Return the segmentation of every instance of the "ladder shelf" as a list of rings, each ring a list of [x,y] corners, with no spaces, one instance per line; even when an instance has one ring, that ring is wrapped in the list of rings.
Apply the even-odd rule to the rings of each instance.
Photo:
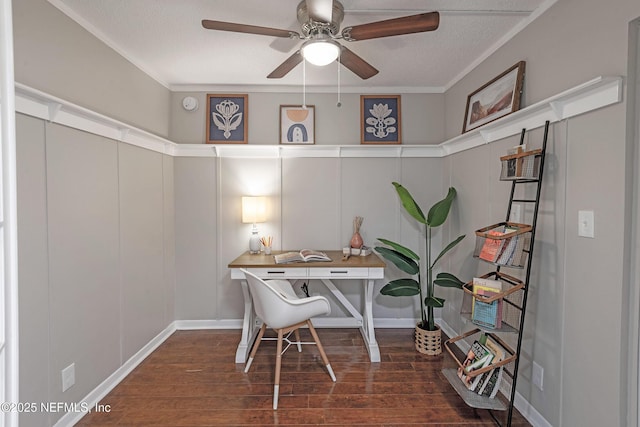
[[[501,181],[512,181],[505,221],[476,231],[476,246],[473,256],[493,266],[495,270],[479,278],[501,284],[499,291],[487,294],[474,293],[473,281],[462,287],[465,292],[461,316],[474,322],[475,329],[445,341],[445,347],[458,363],[458,368],[443,369],[442,373],[469,407],[489,410],[496,424],[510,426],[512,421],[526,310],[533,256],[549,126],[548,120],[544,128],[542,148],[528,151],[519,150],[501,158]],[[450,346],[461,340],[473,342],[475,335],[497,342],[507,352],[502,359],[487,366],[465,373],[463,364],[456,356]],[[506,381],[510,386],[510,395],[505,399],[499,396],[489,397],[469,389],[461,379],[460,374],[468,379],[481,375],[480,382],[488,382],[491,375],[498,379],[498,383]],[[510,222],[514,203],[525,204],[531,222],[524,224]],[[490,322],[484,325],[483,310],[472,314],[476,306],[478,301],[499,309],[489,315]],[[520,186],[523,193],[529,189],[529,195],[535,185],[535,197],[516,196],[516,189]],[[502,424],[493,411],[507,411],[506,424]],[[519,271],[519,279],[500,271],[504,268]],[[527,130],[522,129],[519,146],[523,146]],[[513,340],[517,343],[511,346],[504,341]],[[499,319],[490,316],[497,312]],[[524,218],[525,210],[523,205],[521,211]]]

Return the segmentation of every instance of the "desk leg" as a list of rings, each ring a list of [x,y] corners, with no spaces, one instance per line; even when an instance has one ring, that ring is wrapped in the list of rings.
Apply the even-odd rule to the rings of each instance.
[[[364,285],[365,285],[363,322],[360,330],[368,349],[371,362],[379,362],[381,361],[379,348],[376,340],[373,322],[373,314],[372,310],[373,302],[373,290],[375,281],[371,279],[366,279]]]
[[[252,300],[249,292],[249,288],[246,279],[241,279],[241,284],[244,300],[244,314],[241,339],[236,352],[235,363],[245,363],[247,359],[257,331],[255,325]]]

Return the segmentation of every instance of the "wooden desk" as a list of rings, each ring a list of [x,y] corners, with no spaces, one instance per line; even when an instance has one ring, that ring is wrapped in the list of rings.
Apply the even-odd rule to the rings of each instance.
[[[376,254],[365,256],[352,256],[346,261],[342,260],[342,251],[323,251],[333,260],[329,262],[318,262],[275,264],[273,255],[287,251],[278,251],[270,255],[244,253],[229,264],[232,279],[240,280],[242,287],[245,306],[242,335],[236,354],[236,363],[245,363],[252,344],[258,331],[249,288],[241,268],[248,270],[264,279],[280,278],[293,280],[310,279],[320,280],[332,293],[352,317],[346,318],[347,322],[341,322],[342,327],[359,327],[368,350],[371,362],[380,362],[380,354],[374,331],[372,308],[374,283],[376,279],[383,279],[385,264]],[[350,280],[362,280],[364,293],[363,313],[359,312],[336,287],[332,281],[333,279]],[[322,323],[320,317],[313,323]]]

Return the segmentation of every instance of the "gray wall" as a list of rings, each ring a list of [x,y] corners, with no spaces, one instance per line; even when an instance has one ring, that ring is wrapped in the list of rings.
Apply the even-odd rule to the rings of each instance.
[[[46,0],[16,0],[12,2],[13,12],[15,81],[66,100],[164,137],[169,135],[169,122],[170,91],[154,80],[70,19]]]
[[[353,232],[352,222],[356,214],[365,218],[361,231],[366,245],[374,246],[378,237],[403,240],[417,249],[422,242],[413,223],[403,215],[391,182],[400,181],[414,192],[419,202],[426,206],[443,197],[442,159],[350,158],[295,158],[273,159],[239,158],[198,158],[180,157],[175,159],[176,227],[176,318],[183,320],[236,320],[242,318],[244,306],[241,290],[237,283],[231,281],[227,265],[241,253],[247,250],[251,224],[241,224],[240,200],[242,195],[266,195],[269,203],[267,222],[258,225],[260,235],[274,236],[274,249],[292,249],[308,247],[323,249],[338,249],[348,244]],[[413,299],[398,299],[381,296],[376,294],[373,310],[377,320],[404,319],[411,323],[418,313]],[[338,284],[358,308],[361,304],[360,293],[352,282]],[[311,285],[313,292],[323,292],[323,286],[319,283]],[[333,316],[342,316],[340,307],[334,304]],[[399,273],[392,268],[388,273],[390,277]]]
[[[315,105],[316,133],[316,145],[360,145],[360,94],[347,93],[341,95],[342,107],[336,107],[337,95],[324,93],[308,93],[306,99],[307,105]],[[444,141],[444,94],[416,94],[402,93],[401,98],[402,144],[435,144]],[[267,93],[253,92],[248,94],[248,136],[250,144],[279,144],[279,105],[302,105],[302,93]],[[202,144],[206,141],[205,119],[207,94],[202,92],[173,92],[171,96],[171,124],[169,138],[178,143]],[[187,95],[196,97],[200,102],[197,110],[189,112],[182,109],[182,99]]]
[[[29,117],[18,115],[17,125],[18,155],[18,208],[21,360],[20,364],[21,400],[41,402],[78,402],[172,322],[174,318],[173,215],[173,165],[163,155]],[[52,414],[48,422],[46,413],[23,414],[22,425],[49,425],[63,414]],[[62,393],[61,370],[75,363],[75,385]]]

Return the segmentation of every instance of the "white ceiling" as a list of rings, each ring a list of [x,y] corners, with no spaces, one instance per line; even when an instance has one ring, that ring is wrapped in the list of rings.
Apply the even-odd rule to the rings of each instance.
[[[207,30],[201,26],[202,19],[208,19],[299,31],[296,15],[297,0],[48,0],[54,5],[159,82],[173,90],[193,90],[210,87],[251,87],[273,90],[302,85],[303,69],[302,63],[282,79],[266,79],[267,75],[296,50],[302,41],[264,36]],[[557,0],[404,0],[341,0],[346,11],[342,27],[431,11],[440,11],[440,25],[437,31],[353,42],[340,41],[380,71],[378,75],[364,81],[343,67],[339,72],[343,91],[369,88],[403,90],[417,92],[441,92],[456,82],[505,42],[516,34]],[[335,63],[325,67],[306,66],[306,83],[308,87],[335,89],[338,78],[338,67]]]

